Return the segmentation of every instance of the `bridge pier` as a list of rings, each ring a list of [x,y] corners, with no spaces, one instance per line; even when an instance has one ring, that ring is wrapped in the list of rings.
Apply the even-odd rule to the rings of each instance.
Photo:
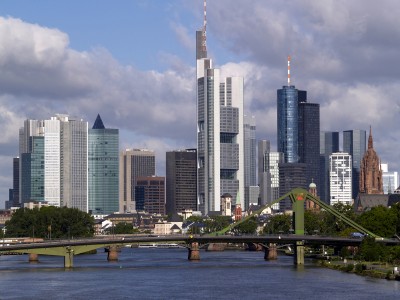
[[[30,253],[29,252],[28,257],[29,262],[37,262],[39,261],[38,256],[38,254],[34,253]]]
[[[190,245],[189,249],[188,247],[188,260],[200,260],[200,257],[199,246],[198,242],[192,242]]]
[[[304,241],[297,241],[295,246],[294,249],[294,264],[297,265],[304,265]]]
[[[277,248],[276,243],[271,243],[270,242],[269,247],[264,247],[264,259],[267,260],[276,260],[277,258]]]
[[[118,247],[114,245],[110,245],[112,246],[109,246],[108,250],[108,254],[107,259],[109,261],[118,261]]]
[[[67,247],[64,256],[64,268],[72,268],[73,266],[73,262],[74,250],[69,247]]]

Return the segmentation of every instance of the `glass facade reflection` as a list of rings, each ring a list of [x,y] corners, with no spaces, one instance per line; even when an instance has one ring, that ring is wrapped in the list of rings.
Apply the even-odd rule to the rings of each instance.
[[[296,163],[299,161],[298,146],[298,106],[298,90],[293,86],[284,86],[277,91],[277,122],[278,138],[277,142],[278,148],[278,152],[284,153],[285,162],[290,163]]]

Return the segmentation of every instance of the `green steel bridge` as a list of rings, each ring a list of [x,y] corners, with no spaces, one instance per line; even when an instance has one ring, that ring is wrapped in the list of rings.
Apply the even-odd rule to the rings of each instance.
[[[50,241],[22,244],[0,245],[0,253],[22,253],[30,255],[30,260],[37,260],[37,255],[51,255],[64,257],[64,267],[69,268],[73,267],[73,256],[92,251],[100,248],[104,248],[108,249],[108,260],[118,260],[118,248],[129,245],[144,243],[178,243],[183,247],[188,248],[188,259],[193,260],[200,259],[199,253],[200,245],[204,245],[214,243],[244,243],[261,245],[265,252],[264,259],[276,259],[276,253],[277,245],[285,245],[290,244],[294,245],[294,258],[295,264],[300,265],[304,264],[304,246],[313,245],[340,246],[360,246],[362,239],[339,237],[332,237],[309,235],[304,235],[304,201],[307,200],[313,201],[323,209],[336,216],[359,232],[375,238],[377,242],[389,245],[400,245],[400,240],[388,239],[382,238],[369,231],[334,209],[303,189],[295,189],[243,219],[230,225],[219,231],[207,235],[139,236],[132,235],[121,237],[114,237]],[[229,234],[233,228],[252,217],[259,215],[268,207],[282,200],[288,197],[292,200],[293,214],[294,234],[286,235],[247,235],[237,236]]]

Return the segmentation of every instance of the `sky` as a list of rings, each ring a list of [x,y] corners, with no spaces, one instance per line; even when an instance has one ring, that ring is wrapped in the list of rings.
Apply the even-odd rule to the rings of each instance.
[[[25,119],[48,119],[58,113],[86,119],[91,127],[99,113],[106,127],[120,129],[120,148],[144,148],[156,150],[157,175],[165,176],[165,151],[196,147],[195,38],[195,32],[203,25],[203,0],[74,0],[64,1],[42,0],[0,0],[0,175],[0,207],[4,207],[4,201],[8,199],[8,189],[12,187],[12,158],[18,155],[18,131]],[[257,139],[269,139],[272,144],[272,150],[276,152],[276,90],[287,84],[287,56],[291,55],[291,81],[298,89],[307,90],[309,102],[320,103],[321,130],[337,131],[372,128],[375,149],[383,163],[389,163],[389,171],[399,171],[400,132],[398,128],[400,108],[400,17],[400,3],[396,0],[208,0],[207,5],[207,45],[209,55],[224,76],[244,76],[245,114],[255,116],[257,125]]]

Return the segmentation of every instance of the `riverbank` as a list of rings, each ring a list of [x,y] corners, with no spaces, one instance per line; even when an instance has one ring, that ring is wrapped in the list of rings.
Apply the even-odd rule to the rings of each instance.
[[[337,270],[344,272],[357,274],[358,275],[390,280],[396,280],[400,281],[400,272],[399,274],[400,267],[386,263],[370,262],[366,262],[350,260],[318,260],[318,265],[332,269]]]

